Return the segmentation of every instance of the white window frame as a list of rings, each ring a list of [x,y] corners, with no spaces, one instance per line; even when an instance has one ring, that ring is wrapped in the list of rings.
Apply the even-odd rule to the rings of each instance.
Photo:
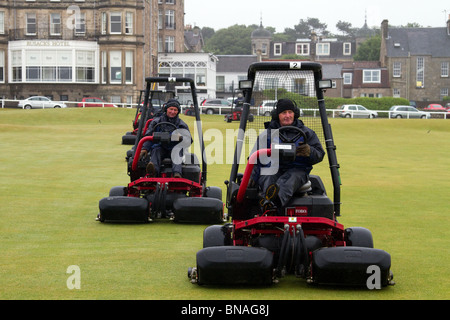
[[[402,63],[398,61],[394,61],[396,62],[393,62],[393,72],[392,76],[395,78],[400,78],[402,75]]]
[[[282,54],[282,44],[280,43],[274,43],[274,56],[281,56]]]
[[[309,43],[296,43],[295,48],[295,53],[298,55],[304,56],[308,56],[310,53],[310,47]]]
[[[125,15],[125,34],[130,35],[134,34],[133,33],[133,24],[134,16],[132,12],[126,12]]]
[[[109,56],[109,63],[110,79],[110,83],[113,84],[122,84],[123,75],[122,72],[122,51],[118,50],[111,50]],[[119,68],[120,72],[120,78],[115,77],[115,74],[118,72],[113,72],[113,68]],[[113,77],[114,74],[114,78]]]
[[[133,51],[125,51],[125,83],[128,84],[132,84],[133,82],[134,70],[133,66],[134,64],[133,59],[134,61],[133,56],[134,56]],[[129,73],[129,77],[128,79],[128,75]]]
[[[448,78],[449,76],[449,65],[450,63],[448,62],[442,62],[441,65],[441,77],[444,78]]]
[[[110,34],[121,34],[122,32],[122,13],[120,12],[111,12],[110,15],[110,24],[109,22],[110,30]],[[118,29],[118,31],[116,30],[113,31],[113,29]],[[118,18],[118,20],[115,19]]]
[[[170,52],[175,52],[175,37],[173,36],[166,36],[165,39],[165,52],[172,53]]]
[[[173,10],[166,10],[165,15],[165,29],[171,29],[171,30],[175,29],[175,11]]]
[[[84,13],[80,13],[76,15],[75,20],[75,35],[85,35],[86,33],[86,14]]]
[[[417,57],[416,68],[416,87],[421,87],[422,89],[425,85],[424,81],[425,77],[425,58],[423,57]]]
[[[0,11],[0,34],[4,34],[5,32],[5,13],[4,11]]]
[[[101,34],[107,34],[107,14],[106,12],[102,12],[101,19]]]
[[[367,69],[363,70],[363,83],[381,83],[381,70],[377,69]]]
[[[61,35],[61,14],[59,13],[50,13],[49,20],[50,18],[50,31],[49,29],[50,35]],[[59,19],[59,22],[55,22],[55,17],[58,21]]]
[[[343,54],[344,56],[348,56],[351,55],[351,48],[352,50],[351,42],[344,42],[343,45]]]
[[[330,54],[330,43],[317,43],[316,46],[316,55],[321,56],[329,56]]]
[[[346,85],[350,85],[352,84],[353,74],[351,73],[343,73],[343,84]]]
[[[26,35],[36,35],[37,33],[37,17],[36,13],[26,13]],[[32,27],[30,26],[34,26],[34,32],[29,32],[29,29]],[[32,21],[34,18],[34,22]]]

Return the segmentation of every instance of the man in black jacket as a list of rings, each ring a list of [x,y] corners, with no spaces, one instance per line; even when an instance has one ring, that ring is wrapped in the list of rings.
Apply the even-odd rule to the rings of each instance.
[[[325,152],[315,132],[311,129],[305,126],[299,118],[300,112],[294,102],[288,99],[279,99],[272,114],[272,121],[266,126],[266,130],[259,136],[253,151],[263,148],[270,148],[272,143],[277,141],[271,141],[279,138],[272,136],[273,131],[285,127],[289,126],[298,128],[304,132],[306,136],[306,142],[303,136],[299,134],[298,130],[291,128],[281,129],[283,136],[289,139],[295,139],[291,142],[296,145],[296,156],[294,161],[287,162],[282,160],[279,161],[272,155],[269,162],[259,161],[254,170],[252,178],[260,187],[264,194],[265,201],[261,204],[264,206],[270,204],[279,207],[284,207],[292,197],[296,190],[306,183],[309,179],[308,177],[313,165],[322,161],[324,157]]]
[[[173,156],[172,152],[175,146],[180,141],[173,141],[168,144],[164,144],[157,142],[148,141],[143,144],[140,156],[142,158],[146,157],[150,152],[150,161],[147,166],[147,174],[150,176],[158,176],[160,173],[161,160],[165,158],[172,158],[172,175],[176,178],[180,178],[182,173],[181,154]],[[189,127],[184,121],[179,118],[181,107],[178,101],[174,99],[169,99],[163,108],[163,114],[159,117],[153,119],[145,135],[150,137],[155,132],[172,132],[176,130],[183,136],[189,136],[190,139]],[[177,151],[183,152],[182,149]]]

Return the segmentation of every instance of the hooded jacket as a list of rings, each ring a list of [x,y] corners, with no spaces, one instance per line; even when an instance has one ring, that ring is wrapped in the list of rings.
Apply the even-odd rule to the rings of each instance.
[[[299,119],[295,119],[292,125],[302,130],[306,136],[306,142],[310,147],[310,157],[296,157],[294,161],[290,162],[281,161],[278,168],[284,171],[294,167],[303,169],[308,175],[312,169],[312,166],[322,161],[324,157],[325,152],[316,133],[311,129],[305,126],[303,122]],[[266,130],[260,134],[256,143],[252,151],[252,153],[259,149],[270,148],[272,143],[272,131],[282,128],[278,120],[272,120],[271,122],[266,124]],[[288,129],[282,133],[288,138],[292,138],[298,134],[298,131]],[[264,163],[258,160],[258,167],[267,167],[275,165],[277,163]],[[303,136],[300,136],[297,140],[293,142],[297,148],[304,140]],[[264,142],[268,143],[264,147]],[[283,141],[275,141],[279,143]]]

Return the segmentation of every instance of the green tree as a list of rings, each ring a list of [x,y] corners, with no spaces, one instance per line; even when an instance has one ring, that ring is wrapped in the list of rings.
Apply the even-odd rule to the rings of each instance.
[[[240,25],[236,25],[216,31],[209,39],[205,41],[204,52],[210,52],[217,55],[247,54],[251,54],[251,33],[256,29],[255,26],[250,26]]]
[[[299,22],[299,24],[295,25],[293,29],[289,28],[285,28],[285,33],[288,34],[291,41],[295,40],[299,38],[310,38],[312,31],[315,31],[316,34],[322,36],[328,36],[329,32],[327,29],[327,24],[320,22],[320,20],[316,18],[307,18],[306,20],[302,19]]]
[[[380,55],[381,37],[377,35],[368,39],[360,45],[354,57],[355,62],[356,61],[377,61],[380,59]]]

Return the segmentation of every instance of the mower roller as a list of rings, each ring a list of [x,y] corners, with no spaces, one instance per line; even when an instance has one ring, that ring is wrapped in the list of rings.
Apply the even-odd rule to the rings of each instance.
[[[203,231],[203,248],[196,254],[196,266],[188,269],[188,276],[192,283],[203,285],[268,285],[278,282],[287,272],[304,279],[308,284],[349,285],[381,288],[392,284],[391,257],[387,252],[374,248],[372,234],[368,229],[361,227],[345,228],[337,219],[340,215],[340,178],[335,145],[326,112],[323,91],[331,87],[331,80],[322,80],[322,67],[318,62],[261,62],[250,65],[248,72],[248,80],[239,82],[244,94],[244,102],[230,179],[226,181],[228,214],[232,221],[223,225],[211,225]],[[250,150],[256,140],[247,127],[251,100],[269,100],[273,99],[289,98],[303,109],[302,120],[306,126],[314,130],[326,147],[333,189],[333,201],[328,196],[320,176],[310,174],[308,182],[297,190],[292,198],[284,207],[263,211],[260,204],[262,191],[251,179],[254,163],[263,156],[273,157],[275,151],[280,158],[295,156],[295,145],[284,140],[280,128],[280,143],[274,143],[267,149],[261,149],[246,157],[240,157],[247,142]],[[239,173],[239,159],[248,158],[244,173]],[[265,88],[269,78],[271,86]]]
[[[137,130],[135,145],[127,159],[127,166],[130,182],[126,187],[120,186],[111,188],[109,196],[99,200],[99,213],[96,219],[101,222],[149,222],[161,218],[167,218],[177,222],[207,224],[222,223],[224,219],[223,213],[222,190],[218,187],[206,187],[207,169],[207,162],[205,156],[200,117],[194,81],[188,78],[147,77],[146,81],[147,87]],[[192,141],[191,136],[182,130],[178,131],[176,126],[168,122],[161,122],[156,126],[161,126],[161,131],[157,130],[150,136],[144,136],[150,121],[148,114],[151,106],[149,102],[151,89],[157,86],[165,92],[167,87],[174,88],[189,84],[195,111],[197,131],[202,153],[201,167],[196,155],[187,151]],[[141,159],[140,155],[143,144],[149,140],[162,145],[174,143],[184,151],[182,159],[182,172],[181,177],[174,177],[172,173],[172,158],[161,159],[160,175],[155,177],[147,174],[146,167],[150,159],[149,155]]]

